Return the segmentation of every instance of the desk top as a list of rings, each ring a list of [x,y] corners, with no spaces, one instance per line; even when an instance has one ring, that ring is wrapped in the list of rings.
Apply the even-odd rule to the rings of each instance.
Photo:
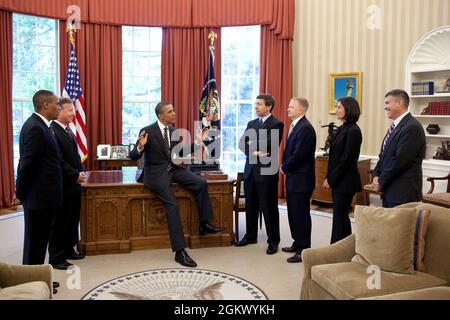
[[[133,169],[134,170],[113,170],[91,171],[87,172],[87,182],[82,185],[84,188],[104,186],[105,187],[115,186],[138,185],[143,185],[143,183],[138,183],[136,181],[142,171],[138,169],[137,170]],[[229,177],[227,180],[208,180],[208,184],[221,184],[228,183],[232,184],[235,180]]]

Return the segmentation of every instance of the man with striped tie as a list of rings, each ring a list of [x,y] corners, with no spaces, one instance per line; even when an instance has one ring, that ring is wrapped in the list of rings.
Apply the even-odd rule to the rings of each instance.
[[[182,227],[178,203],[171,185],[172,181],[178,183],[194,193],[199,216],[200,224],[199,235],[224,231],[208,223],[213,217],[213,213],[206,180],[175,164],[172,160],[172,154],[174,147],[180,142],[171,140],[175,130],[173,126],[176,114],[171,103],[162,101],[155,108],[155,112],[158,118],[157,122],[141,129],[138,141],[130,154],[131,160],[137,160],[144,156],[144,167],[138,181],[143,183],[148,188],[162,201],[165,207],[168,227],[172,249],[175,253],[175,261],[186,267],[197,267],[196,263],[185,251],[186,244]],[[186,148],[192,153],[203,145],[203,134],[196,135],[196,141]]]
[[[66,260],[76,260],[83,259],[84,255],[76,252],[74,248],[78,244],[79,238],[79,230],[81,202],[81,183],[86,182],[86,175],[82,166],[77,144],[74,136],[69,126],[75,115],[75,109],[72,100],[68,98],[61,98],[58,103],[60,111],[56,120],[50,123],[61,151],[61,161],[63,176],[63,204],[62,209],[57,216],[51,230],[52,234],[49,245],[50,262],[54,268],[65,270],[71,265]]]
[[[374,178],[373,183],[374,187],[377,191],[382,192],[383,207],[391,208],[404,203],[422,201],[422,160],[424,159],[426,144],[424,131],[422,125],[409,113],[408,108],[410,99],[407,93],[402,90],[394,90],[389,92],[385,96],[385,105],[384,109],[389,119],[393,121],[383,140],[378,162],[374,170]]]

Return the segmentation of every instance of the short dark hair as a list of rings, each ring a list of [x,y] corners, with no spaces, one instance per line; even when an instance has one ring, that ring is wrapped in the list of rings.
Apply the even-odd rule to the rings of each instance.
[[[359,120],[360,114],[360,107],[358,101],[352,97],[343,97],[338,100],[338,102],[340,102],[343,107],[345,111],[345,121],[348,123],[355,123]]]
[[[50,103],[55,96],[56,95],[52,92],[48,90],[39,90],[34,94],[32,99],[35,111],[38,112],[42,109],[44,103]]]
[[[163,108],[167,105],[170,105],[171,103],[167,101],[162,101],[158,103],[155,108],[155,112],[157,117],[159,118],[159,115],[163,113],[162,112]]]
[[[272,112],[274,107],[275,107],[275,101],[271,94],[264,93],[257,96],[256,99],[263,99],[266,106],[271,106],[270,112]]]
[[[399,89],[396,89],[389,92],[385,95],[385,98],[389,96],[391,96],[397,99],[402,101],[406,108],[408,108],[410,102],[410,98],[407,92],[403,90]]]
[[[69,98],[63,97],[62,99],[61,97],[57,103],[57,105],[61,108],[66,104],[73,104],[73,101]]]

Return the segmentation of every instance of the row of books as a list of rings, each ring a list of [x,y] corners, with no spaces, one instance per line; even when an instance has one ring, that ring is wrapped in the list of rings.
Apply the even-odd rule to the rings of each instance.
[[[434,93],[434,82],[430,81],[428,82],[413,82],[412,85],[412,92],[411,90],[412,95],[433,95]]]
[[[427,107],[423,110],[422,115],[450,115],[450,101],[442,101],[440,102],[430,102]]]

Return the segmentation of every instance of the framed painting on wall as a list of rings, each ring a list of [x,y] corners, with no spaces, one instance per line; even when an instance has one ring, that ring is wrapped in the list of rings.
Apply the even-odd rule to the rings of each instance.
[[[335,109],[338,99],[345,97],[350,96],[356,99],[361,107],[362,89],[362,72],[350,72],[348,73],[331,73],[329,76],[329,113],[335,113]]]

